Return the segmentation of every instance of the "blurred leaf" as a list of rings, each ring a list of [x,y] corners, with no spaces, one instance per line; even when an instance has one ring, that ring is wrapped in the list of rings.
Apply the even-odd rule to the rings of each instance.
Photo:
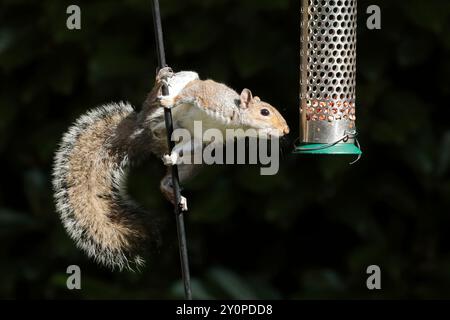
[[[332,270],[328,270],[317,270],[309,271],[304,274],[302,278],[304,289],[303,299],[313,299],[321,296],[321,291],[327,291],[329,296],[337,295],[345,290],[345,285],[339,274]]]
[[[40,223],[29,215],[22,213],[9,209],[4,208],[0,208],[0,236],[8,236],[15,235],[37,229],[40,225]]]
[[[216,298],[210,293],[208,291],[200,280],[195,279],[191,279],[191,286],[193,297],[193,299],[198,300],[211,300]],[[171,290],[174,297],[178,299],[182,299],[185,297],[184,288],[184,284],[180,281],[173,286]]]
[[[246,281],[241,278],[237,275],[228,270],[221,268],[217,267],[212,269],[208,273],[208,278],[215,284],[224,291],[228,298],[237,300],[242,299],[256,299],[257,295],[253,291],[246,283]]]

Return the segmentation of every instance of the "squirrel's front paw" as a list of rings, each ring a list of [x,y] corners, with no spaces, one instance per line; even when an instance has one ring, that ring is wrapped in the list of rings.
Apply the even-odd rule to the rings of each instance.
[[[176,165],[179,159],[179,157],[178,153],[174,152],[170,153],[172,154],[166,154],[162,156],[162,160],[165,165],[168,166]]]
[[[168,79],[172,78],[174,75],[173,69],[169,67],[165,67],[161,69],[160,69],[157,75],[157,81],[159,81],[167,84]]]
[[[185,197],[181,196],[179,205],[182,211],[188,211],[187,200]]]
[[[159,104],[165,108],[169,108],[169,109],[173,107],[174,105],[174,99],[167,96],[158,96],[157,99]]]

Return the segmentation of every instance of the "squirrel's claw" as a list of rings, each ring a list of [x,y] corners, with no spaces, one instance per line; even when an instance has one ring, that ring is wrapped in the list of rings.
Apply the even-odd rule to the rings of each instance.
[[[181,211],[188,211],[187,200],[188,199],[183,196],[180,197],[180,202],[179,204]]]
[[[165,154],[162,156],[162,160],[164,164],[164,165],[168,166],[172,166],[176,164],[177,164],[179,157],[177,153],[175,152],[170,153],[172,154]]]

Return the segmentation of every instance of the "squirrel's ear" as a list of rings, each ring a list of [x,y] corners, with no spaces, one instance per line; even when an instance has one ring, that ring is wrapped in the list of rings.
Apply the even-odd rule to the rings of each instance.
[[[253,99],[254,102],[259,102],[262,100],[257,96],[256,95]]]
[[[240,96],[240,107],[243,108],[248,108],[249,103],[250,103],[253,98],[252,93],[249,89],[243,89],[243,90]]]

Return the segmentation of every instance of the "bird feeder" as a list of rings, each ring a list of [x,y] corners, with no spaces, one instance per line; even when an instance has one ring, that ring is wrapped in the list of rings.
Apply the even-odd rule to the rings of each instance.
[[[356,78],[356,54],[357,0],[302,0],[301,4],[300,93],[300,144],[296,146],[295,153],[306,154],[351,154],[360,155],[361,151],[357,145],[355,92]]]

